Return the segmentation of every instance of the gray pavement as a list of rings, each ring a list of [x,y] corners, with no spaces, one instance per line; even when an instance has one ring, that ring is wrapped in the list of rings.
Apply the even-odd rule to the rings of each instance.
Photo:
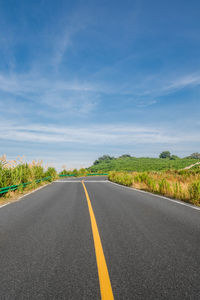
[[[200,211],[153,195],[139,192],[108,182],[106,177],[89,177],[84,179],[85,183],[92,205],[100,234],[115,299],[200,299],[200,289],[199,285],[200,271]],[[79,178],[70,178],[52,184],[18,201],[0,209],[0,299],[100,299],[99,282],[89,213],[83,187]]]

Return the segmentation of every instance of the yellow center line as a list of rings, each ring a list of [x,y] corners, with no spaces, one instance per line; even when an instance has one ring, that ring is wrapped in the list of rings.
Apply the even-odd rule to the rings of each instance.
[[[95,217],[91,203],[86,187],[83,180],[82,179],[82,184],[84,189],[88,205],[89,212],[91,221],[92,232],[93,234],[94,244],[96,256],[97,266],[99,279],[100,287],[101,299],[104,300],[114,300],[111,284],[108,271],[106,262],[100,237]]]

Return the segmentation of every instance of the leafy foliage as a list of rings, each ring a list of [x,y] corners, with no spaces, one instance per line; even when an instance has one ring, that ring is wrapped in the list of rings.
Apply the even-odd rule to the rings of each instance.
[[[52,177],[48,180],[51,181],[52,181],[56,179],[57,177],[57,173],[55,168],[51,167],[49,167],[45,173],[45,177],[51,176]]]
[[[181,159],[179,157],[175,155],[171,155],[170,157],[170,161],[171,160]]]
[[[73,176],[72,175],[76,177],[85,176],[87,176],[88,172],[87,169],[83,168],[82,168],[78,170],[77,169],[71,170],[67,170],[65,169],[60,172],[59,175],[69,175]]]
[[[110,163],[108,162],[112,160],[115,158],[108,155],[103,155],[103,156],[98,158],[94,163],[94,165],[96,165],[103,162],[108,163]]]
[[[199,159],[200,159],[200,153],[196,152],[194,153],[193,153],[189,156],[186,158]]]
[[[170,158],[171,157],[171,153],[168,151],[164,151],[160,153],[159,158],[165,159],[166,158]]]
[[[131,158],[131,155],[127,154],[122,154],[124,155],[119,156],[119,158]]]

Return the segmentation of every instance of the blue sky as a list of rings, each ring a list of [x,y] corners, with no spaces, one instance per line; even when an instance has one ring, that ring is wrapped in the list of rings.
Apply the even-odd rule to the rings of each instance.
[[[182,157],[200,150],[200,2],[193,0],[189,1],[183,0],[164,1],[156,0],[78,1],[22,0],[18,1],[0,0],[0,150],[0,154],[6,153],[10,159],[24,155],[26,160],[39,159],[60,169],[63,164],[69,168],[87,166],[104,153],[116,156],[126,153],[136,156],[158,156],[161,151],[168,150]]]

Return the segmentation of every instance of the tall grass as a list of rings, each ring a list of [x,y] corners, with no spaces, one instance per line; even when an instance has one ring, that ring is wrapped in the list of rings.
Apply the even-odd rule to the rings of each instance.
[[[129,173],[125,172],[119,172],[113,171],[109,173],[109,180],[124,185],[148,191],[155,193],[182,200],[186,202],[200,206],[200,167],[198,170],[197,168],[192,170],[171,171],[155,172],[140,172],[142,173],[134,172]]]
[[[5,155],[1,157],[0,158],[0,188],[1,188],[13,185],[17,185],[23,183],[31,182],[35,183],[35,180],[44,178],[48,176],[52,176],[52,177],[49,181],[53,180],[57,177],[57,173],[55,169],[50,167],[46,170],[44,168],[41,161],[36,162],[36,161],[31,162],[33,163],[27,163],[21,158],[19,158],[15,160],[9,161],[7,160]]]

